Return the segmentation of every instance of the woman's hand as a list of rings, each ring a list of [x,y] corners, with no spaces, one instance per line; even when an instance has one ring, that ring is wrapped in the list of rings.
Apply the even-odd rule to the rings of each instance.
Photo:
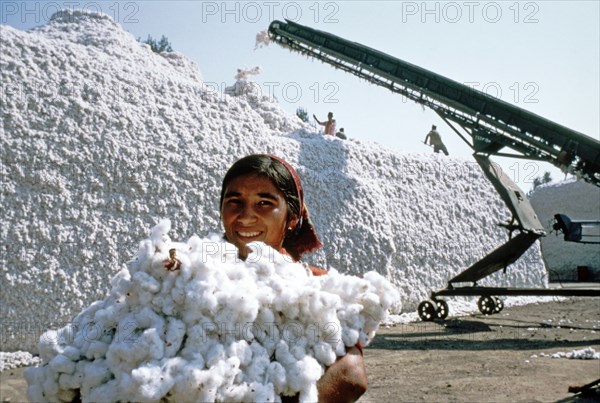
[[[343,357],[338,358],[336,362],[327,368],[324,374],[317,383],[318,393],[320,403],[333,402],[339,403],[344,402],[353,402],[359,399],[367,390],[368,384],[362,351],[355,346],[348,349],[346,353]]]

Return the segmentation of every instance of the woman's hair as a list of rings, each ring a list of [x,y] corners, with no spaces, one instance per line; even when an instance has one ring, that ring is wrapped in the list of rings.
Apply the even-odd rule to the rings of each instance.
[[[219,208],[221,209],[226,188],[232,180],[240,176],[254,174],[268,178],[273,184],[278,189],[283,193],[288,209],[288,220],[295,217],[299,219],[297,226],[286,233],[283,246],[286,250],[295,260],[299,260],[302,254],[318,248],[322,246],[310,221],[303,199],[303,192],[299,177],[293,168],[281,158],[265,154],[254,154],[242,158],[234,163],[227,172],[223,180],[220,198]]]

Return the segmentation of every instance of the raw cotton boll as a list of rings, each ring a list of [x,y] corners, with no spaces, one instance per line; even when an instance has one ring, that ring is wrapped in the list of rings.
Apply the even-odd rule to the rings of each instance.
[[[288,382],[293,391],[299,391],[300,395],[300,401],[303,402],[318,401],[318,396],[316,384],[317,380],[321,377],[324,372],[324,370],[314,358],[306,355],[302,360],[291,362],[288,368],[286,368],[288,376]]]
[[[189,361],[187,365],[182,368],[182,373],[178,380],[170,391],[170,400],[174,402],[197,401],[207,401],[200,397],[200,391],[204,390],[205,386],[205,381],[208,375],[208,371],[201,370],[204,368],[204,362],[199,362]]]
[[[253,356],[252,350],[249,344],[244,340],[239,340],[231,343],[227,348],[227,356],[233,356],[237,357],[240,361],[240,366],[246,366],[250,364]]]
[[[160,289],[160,283],[155,279],[151,276],[144,272],[139,271],[132,276],[132,280],[134,285],[134,291],[138,298],[139,304],[143,306],[149,305],[151,301],[154,296]]]
[[[24,371],[24,377],[28,384],[29,385],[38,385],[42,384],[46,376],[47,367],[27,367]],[[34,401],[33,398],[29,400]]]
[[[246,380],[251,381],[262,381],[270,362],[270,357],[266,349],[258,343],[252,343],[250,347],[252,354],[250,365],[248,365],[245,371],[246,376]]]
[[[321,341],[317,341],[312,348],[314,356],[322,365],[329,366],[333,364],[336,361],[337,357],[331,345],[325,342]]]
[[[336,294],[344,301],[353,301],[357,296],[361,295],[369,289],[369,284],[367,281],[347,275],[343,275],[334,269],[330,269],[327,277],[322,275],[319,279],[323,281],[322,288],[323,289]]]
[[[256,321],[259,324],[270,323],[274,323],[275,317],[273,310],[266,307],[271,305],[271,302],[274,297],[273,292],[269,293],[261,293],[258,299],[261,304],[262,308],[257,312]],[[266,329],[263,329],[262,326],[258,326],[258,331],[266,331]]]
[[[171,228],[171,222],[167,219],[162,219],[157,225],[152,228],[150,235],[150,239],[153,245],[157,251],[162,252],[166,252],[166,247],[169,242],[170,244],[170,237],[167,235]]]
[[[203,250],[203,246],[204,242],[199,236],[195,235],[194,235],[189,238],[187,245],[189,249],[189,255],[192,256],[196,253],[201,253]]]
[[[68,374],[64,373],[59,376],[59,387],[62,389],[79,389],[82,387],[83,375],[82,373],[77,373],[72,374]]]
[[[307,354],[308,338],[303,335],[307,333],[302,327],[297,329],[300,333],[292,336],[293,332],[287,334],[287,338],[286,336],[285,339],[290,346],[290,353],[298,360],[303,359]]]
[[[148,239],[141,242],[140,243],[138,250],[134,258],[127,262],[129,272],[133,274],[139,271],[147,271],[151,263],[152,259],[151,259],[155,252],[155,248],[151,240]]]
[[[346,351],[346,347],[341,337],[340,337],[335,344],[335,349],[336,355],[340,357],[345,355]]]
[[[174,384],[167,394],[169,401],[177,402],[186,401],[194,401],[194,395],[199,385],[194,380],[192,372],[197,370],[197,368],[203,368],[204,364],[198,366],[195,362],[190,362],[178,357],[170,358],[164,365],[164,372],[168,374],[173,380]]]
[[[345,327],[356,329],[362,329],[365,321],[364,317],[360,314],[362,310],[363,306],[356,304],[347,304],[345,309],[341,309],[338,311],[338,315],[340,322]]]
[[[254,322],[258,314],[259,306],[259,302],[254,294],[254,290],[251,289],[248,284],[242,284],[238,289],[238,293],[233,295],[228,303],[237,308],[233,312],[233,323],[245,324]]]
[[[200,371],[196,374],[199,375],[196,379],[198,392],[194,400],[194,401],[205,402],[213,402],[217,400],[218,386],[223,383],[223,378],[218,368],[211,368],[211,370],[204,371]]]
[[[184,286],[185,294],[185,301],[183,310],[185,323],[194,323],[199,319],[205,317],[205,313],[208,314],[215,312],[218,305],[217,299],[211,289],[203,289],[201,280],[194,280]]]
[[[27,388],[27,392],[26,390],[27,397],[30,402],[39,402],[48,401],[43,392],[43,388],[41,384],[42,383],[32,383],[28,381],[29,386]]]
[[[156,311],[168,316],[172,316],[177,315],[179,311],[178,306],[172,298],[170,293],[161,293],[157,295],[152,299],[152,306]]]
[[[77,361],[81,358],[80,350],[72,346],[66,346],[63,351],[63,355],[64,355],[73,361]]]
[[[226,354],[225,349],[223,345],[218,343],[214,343],[210,349],[205,353],[206,366],[210,368],[217,365],[226,358]]]
[[[280,330],[273,321],[265,321],[263,322],[257,321],[251,329],[252,333],[256,338],[256,339],[265,349],[268,355],[271,356],[273,355],[278,344],[281,338],[281,334]]]
[[[188,361],[180,357],[174,357],[172,358],[164,359],[163,371],[169,376],[177,383],[183,376],[184,372],[184,368],[188,365]]]
[[[270,246],[262,242],[252,242],[247,245],[251,251],[248,255],[246,262],[249,263],[256,264],[257,268],[256,272],[264,275],[286,264],[292,264],[293,262],[289,256],[280,253]],[[300,264],[295,264],[300,266]]]
[[[394,313],[398,313],[402,310],[400,295],[398,289],[391,284],[387,279],[375,271],[371,271],[364,274],[363,278],[371,283],[371,289],[377,290],[377,294],[380,296],[383,311],[386,312],[389,308]]]
[[[75,323],[87,324],[93,317],[97,311],[104,308],[107,302],[103,300],[99,300],[92,303],[88,308],[84,309],[81,313],[77,315],[73,321]]]
[[[59,401],[57,394],[60,390],[58,384],[58,375],[53,373],[52,376],[47,376],[42,384],[43,392],[44,399],[41,401]]]
[[[270,316],[271,318],[273,315],[271,309],[266,308],[271,306],[275,298],[275,294],[274,289],[266,285],[263,281],[258,281],[255,285],[255,296],[258,303],[261,308],[260,311],[264,317]],[[272,319],[268,320],[263,321],[271,322],[274,320]]]
[[[299,318],[300,310],[299,304],[300,298],[300,294],[299,289],[290,287],[285,287],[275,298],[273,302],[273,308],[281,312],[287,319],[292,320]]]
[[[299,402],[313,402],[318,401],[318,392],[316,384],[323,374],[324,370],[314,358],[309,356],[307,356],[298,362],[298,374],[301,380],[303,386],[300,390]]]
[[[342,339],[343,343],[347,346],[351,346],[356,345],[356,344],[359,340],[359,330],[355,329],[344,327],[342,331]]]
[[[132,385],[135,392],[131,397],[131,400],[136,401],[159,401],[168,391],[174,385],[174,381],[172,377],[168,376],[163,372],[161,367],[157,362],[153,361],[141,367],[134,369],[131,374]]]
[[[82,387],[81,391],[83,395],[88,395],[91,389],[100,385],[104,383],[110,379],[112,373],[109,369],[107,361],[103,359],[100,359],[88,362],[83,368],[83,376]]]
[[[104,309],[101,309],[96,312],[93,317],[93,322],[97,323],[101,329],[105,329],[112,328],[118,323],[118,321],[124,314],[127,310],[127,306],[125,298],[122,297],[117,299],[113,299],[112,297],[108,299],[113,303],[108,303]]]
[[[187,357],[195,357],[196,354],[200,354],[203,360],[205,360],[210,349],[212,349],[215,344],[220,344],[217,325],[207,319],[206,321],[202,321],[188,329],[186,342],[182,352],[184,358],[189,359],[193,359]]]
[[[249,396],[249,401],[256,402],[275,402],[281,399],[276,395],[274,387],[272,384],[262,384],[258,382],[252,382],[250,385],[251,391],[255,390],[254,394]]]
[[[271,41],[269,36],[268,31],[264,30],[265,31],[261,31],[256,34],[255,43],[255,50],[264,46],[268,46],[269,45]]]
[[[135,322],[138,328],[156,331],[159,334],[164,334],[165,326],[165,318],[161,316],[154,311],[148,307],[143,307],[135,316]]]
[[[122,269],[110,280],[111,290],[111,294],[120,295],[124,295],[128,292],[131,285],[131,275],[128,269]]]
[[[287,391],[288,391],[287,383],[287,374],[285,368],[278,361],[270,362],[267,371],[267,381],[271,383],[274,387],[276,395],[280,395]]]
[[[224,365],[221,362],[216,366],[223,365],[223,374],[226,380],[225,384],[221,385],[227,388],[232,387],[234,379],[238,377],[241,373],[240,366],[240,361],[238,357],[234,356],[226,358]]]
[[[191,361],[184,369],[181,380],[175,385],[171,391],[171,400],[175,402],[185,401],[206,402],[216,402],[217,390],[224,378],[219,373],[218,368],[213,368],[206,370],[201,366],[197,366]]]
[[[95,341],[91,342],[88,349],[86,353],[86,358],[91,359],[89,360],[105,357],[107,351],[109,346],[109,344],[101,341]]]
[[[145,361],[153,359],[160,359],[164,354],[164,343],[161,339],[156,329],[146,329],[136,337],[136,333],[132,333],[129,337],[115,340],[110,346],[106,354],[108,365],[116,371],[128,373]]]
[[[180,348],[186,333],[186,326],[184,322],[178,319],[170,317],[168,320],[167,327],[165,335],[165,357],[173,357],[176,355]]]
[[[96,402],[102,402],[100,401],[110,402],[123,401],[122,388],[119,387],[120,381],[113,379],[90,390],[86,400],[83,401]]]
[[[226,388],[222,395],[223,401],[240,402],[249,402],[254,401],[251,397],[255,395],[256,390],[252,388],[250,384],[244,382],[235,384],[230,387]]]
[[[175,285],[176,280],[180,273],[180,270],[168,273],[166,277],[163,277],[160,293],[162,294],[166,294],[168,297]]]
[[[294,356],[290,352],[289,346],[284,340],[280,340],[277,345],[275,351],[275,357],[277,361],[281,363],[285,368],[294,364],[296,360]]]
[[[179,306],[181,311],[183,312],[185,308],[186,291],[185,286],[189,281],[191,277],[191,272],[187,267],[184,274],[184,269],[182,269],[181,275],[177,276],[173,287],[171,290],[170,295],[174,302]]]
[[[340,312],[343,308],[341,299],[338,295],[321,291],[316,288],[308,293],[303,299],[303,301],[300,305],[301,309],[300,317],[309,317],[315,315],[313,314],[318,312],[320,323],[326,323],[330,320],[337,322],[336,312]]]
[[[49,362],[55,355],[59,354],[63,351],[63,347],[59,346],[58,342],[59,338],[59,331],[53,330],[49,330],[42,334],[38,343],[38,348],[40,357],[44,363]]]

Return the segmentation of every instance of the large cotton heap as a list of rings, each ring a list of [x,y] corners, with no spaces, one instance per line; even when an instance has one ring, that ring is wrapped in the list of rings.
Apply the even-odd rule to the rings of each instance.
[[[296,263],[262,243],[250,244],[253,251],[244,262],[237,258],[237,249],[215,236],[210,239],[191,238],[186,244],[169,240],[170,221],[162,221],[141,244],[135,258],[111,280],[111,291],[106,299],[94,303],[78,315],[70,326],[46,332],[40,339],[39,350],[44,366],[27,370],[28,396],[32,401],[72,401],[79,394],[83,401],[256,401],[280,401],[278,396],[300,394],[300,401],[317,401],[316,383],[326,367],[345,354],[345,347],[368,344],[389,307],[399,302],[399,294],[391,284],[375,271],[366,273],[363,279],[341,274],[334,270],[323,276],[314,276],[304,265]],[[168,270],[165,266],[176,260],[181,263]]]

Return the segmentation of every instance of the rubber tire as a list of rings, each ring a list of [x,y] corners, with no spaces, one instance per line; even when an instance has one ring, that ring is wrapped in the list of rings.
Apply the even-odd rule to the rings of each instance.
[[[448,303],[444,300],[437,300],[433,302],[435,302],[437,306],[436,313],[438,318],[443,319],[447,317],[449,312],[449,308]]]
[[[493,297],[495,304],[495,305],[494,313],[499,313],[503,310],[504,306],[503,300],[497,297]]]
[[[418,309],[418,314],[422,321],[433,321],[436,317],[437,319],[437,306],[432,303],[431,301],[423,301],[419,304]]]
[[[485,315],[490,315],[494,313],[495,313],[496,304],[494,300],[494,297],[488,296],[481,296],[479,300],[478,301],[478,307],[481,313]]]

